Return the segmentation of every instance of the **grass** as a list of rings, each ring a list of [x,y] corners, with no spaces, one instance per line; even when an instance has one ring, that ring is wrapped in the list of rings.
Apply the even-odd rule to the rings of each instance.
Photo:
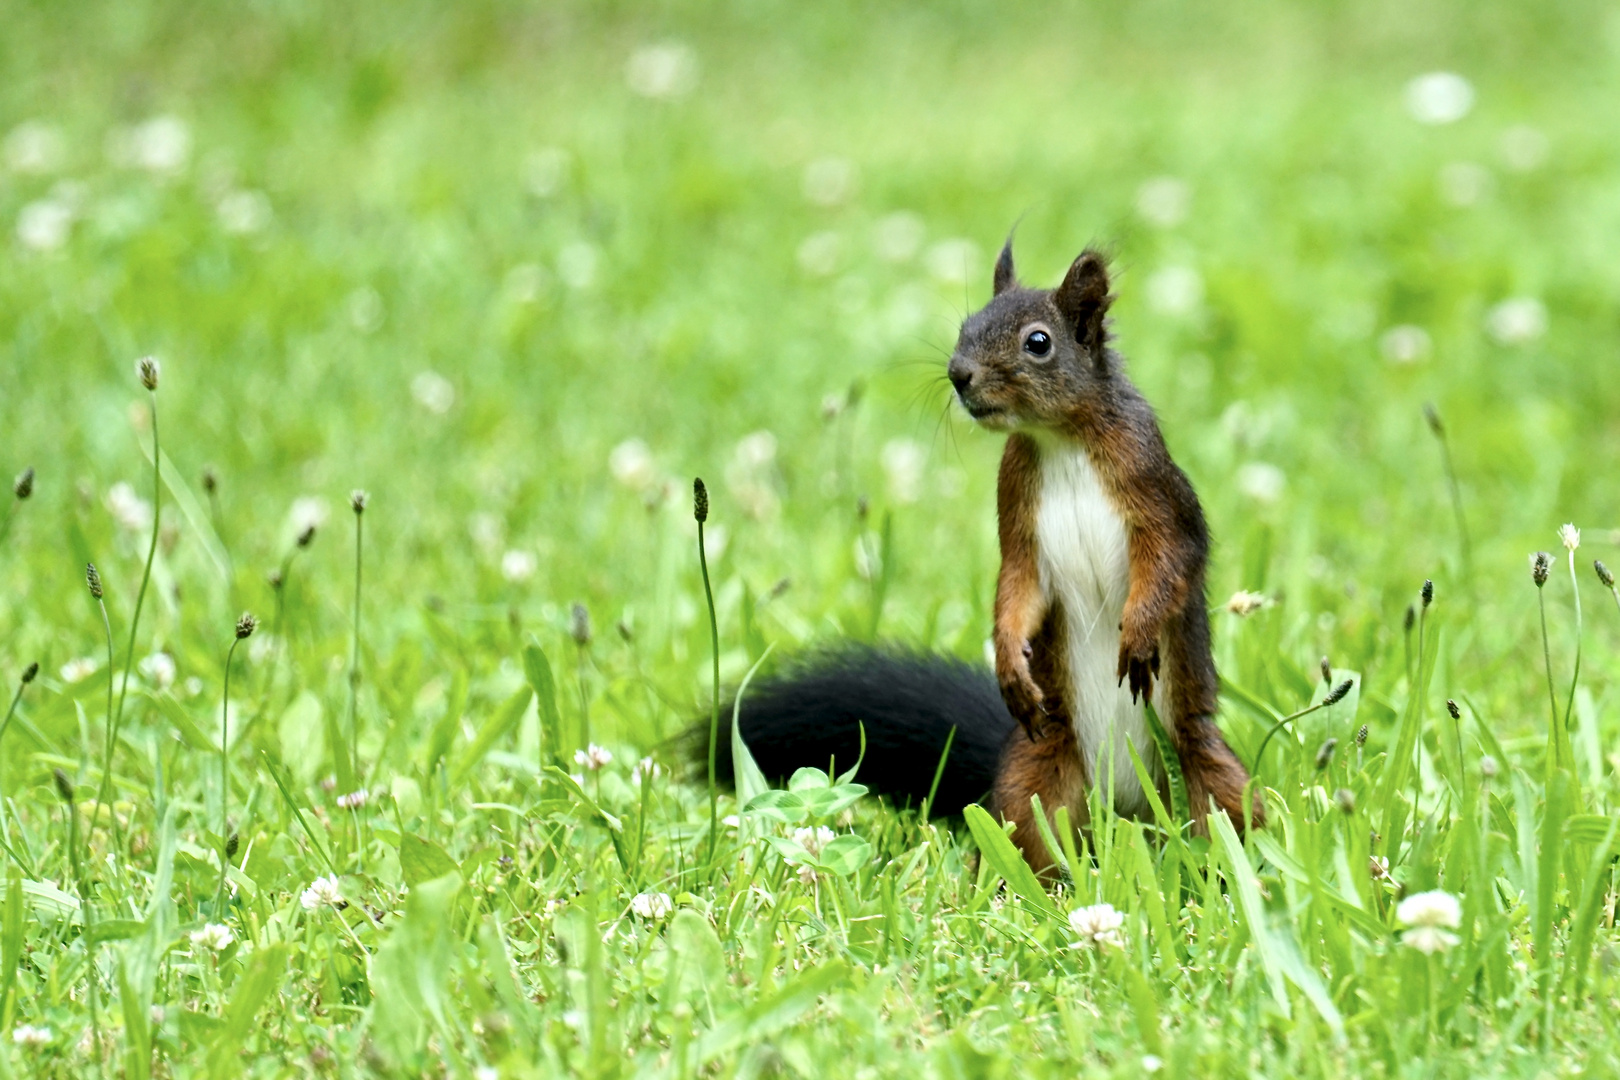
[[[894,1075],[1547,1075],[1613,1069],[1618,943],[1614,923],[1620,615],[1594,595],[1593,557],[1616,564],[1620,393],[1614,373],[1620,23],[1605,4],[1065,5],[1017,10],[967,1],[949,6],[260,4],[227,11],[153,3],[8,6],[0,46],[0,223],[0,469],[37,474],[0,523],[0,667],[17,701],[1,732],[0,1066],[16,1075]],[[1117,252],[1119,340],[1205,503],[1218,544],[1211,579],[1225,731],[1246,762],[1276,726],[1260,769],[1271,825],[1247,839],[1107,819],[1062,858],[1072,880],[1049,897],[1017,870],[987,816],[930,825],[859,796],[859,780],[806,772],[788,793],[719,798],[714,839],[705,770],[683,771],[669,740],[712,710],[711,634],[687,484],[711,480],[706,542],[724,682],[818,639],[874,635],[980,657],[993,593],[995,440],[950,414],[939,375],[959,317],[987,294],[991,255],[1016,221],[1021,273],[1046,283],[1091,239]],[[1443,69],[1471,80],[1473,108],[1455,124],[1419,124],[1405,101],[1412,78]],[[1536,588],[1525,558],[1584,525],[1573,567]],[[163,441],[132,362],[160,356]],[[363,554],[342,519],[352,489],[369,490]],[[1436,901],[1397,920],[1398,901],[1437,889],[1458,898],[1456,927]],[[87,562],[101,571],[109,625],[83,598]],[[242,609],[274,617],[227,656]],[[1268,598],[1246,618],[1223,610],[1240,588]],[[613,754],[599,769],[572,764],[592,740]],[[1436,598],[1402,629],[1426,578]],[[597,629],[576,644],[574,603]]]

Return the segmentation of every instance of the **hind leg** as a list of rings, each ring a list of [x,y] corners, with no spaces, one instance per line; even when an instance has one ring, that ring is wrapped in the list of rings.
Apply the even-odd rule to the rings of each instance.
[[[1243,801],[1243,790],[1249,779],[1249,774],[1225,741],[1213,720],[1207,717],[1192,717],[1181,722],[1177,747],[1197,832],[1203,835],[1208,833],[1207,818],[1212,800],[1216,812],[1224,812],[1241,835],[1246,823]],[[1257,791],[1252,800],[1249,817],[1257,828],[1264,824],[1262,804]]]
[[[1035,820],[1031,797],[1038,795],[1048,823],[1056,834],[1054,815],[1059,807],[1067,807],[1072,827],[1078,830],[1088,824],[1088,808],[1085,797],[1085,773],[1072,726],[1065,720],[1046,724],[1032,742],[1023,730],[1015,729],[1007,739],[994,787],[994,811],[1016,826],[1011,838],[1033,870],[1049,881],[1056,876],[1056,865]]]

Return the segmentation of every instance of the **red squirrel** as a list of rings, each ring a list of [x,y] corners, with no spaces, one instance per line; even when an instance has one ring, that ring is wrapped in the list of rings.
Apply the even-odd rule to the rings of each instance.
[[[1038,795],[1049,817],[1064,806],[1077,829],[1089,824],[1088,790],[1095,785],[1123,816],[1146,817],[1150,809],[1125,745],[1130,740],[1162,795],[1167,793],[1164,767],[1145,720],[1144,703],[1153,701],[1179,758],[1199,831],[1212,804],[1242,830],[1246,772],[1215,725],[1217,688],[1205,594],[1209,533],[1194,489],[1168,453],[1152,409],[1124,373],[1122,358],[1111,348],[1107,314],[1112,298],[1105,258],[1089,248],[1074,261],[1058,288],[1038,291],[1018,283],[1009,240],[994,265],[992,300],[963,322],[947,371],[957,397],[979,426],[1009,433],[999,472],[997,508],[1001,562],[994,607],[995,677],[961,661],[896,649],[842,644],[801,658],[748,690],[740,709],[741,734],[767,777],[785,777],[799,766],[855,761],[863,726],[868,744],[859,779],[876,792],[918,806],[933,792],[929,812],[948,815],[977,800],[1016,825],[1012,838],[1034,870],[1050,874],[1054,862],[1033,819],[1031,796]],[[729,743],[720,746],[723,770],[729,775]],[[1247,816],[1261,823],[1258,799]]]

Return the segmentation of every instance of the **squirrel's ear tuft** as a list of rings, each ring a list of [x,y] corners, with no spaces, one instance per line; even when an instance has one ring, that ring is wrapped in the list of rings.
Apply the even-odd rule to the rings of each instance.
[[[1053,303],[1073,328],[1076,339],[1084,351],[1096,358],[1100,358],[1106,341],[1105,315],[1113,299],[1109,292],[1109,281],[1105,257],[1096,250],[1088,248],[1072,264],[1063,282],[1052,294]]]
[[[1012,244],[1012,238],[1009,236],[996,260],[993,279],[993,295],[999,295],[1018,284],[1014,267]]]

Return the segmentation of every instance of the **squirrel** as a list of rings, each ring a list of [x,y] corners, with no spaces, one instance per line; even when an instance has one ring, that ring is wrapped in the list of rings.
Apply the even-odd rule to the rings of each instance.
[[[995,262],[990,303],[964,320],[947,372],[957,398],[979,427],[1009,433],[999,470],[997,504],[1001,562],[994,603],[994,675],[954,659],[895,649],[843,644],[800,658],[747,692],[738,711],[742,735],[766,777],[786,777],[800,766],[854,761],[867,737],[860,779],[879,794],[919,805],[933,791],[929,813],[949,815],[988,795],[988,808],[1016,826],[1011,837],[1034,871],[1050,875],[1055,863],[1033,819],[1032,796],[1038,795],[1049,818],[1065,806],[1076,829],[1089,825],[1088,790],[1096,786],[1122,816],[1144,818],[1151,809],[1125,745],[1129,739],[1161,794],[1167,793],[1166,774],[1144,713],[1153,700],[1178,757],[1198,832],[1212,805],[1239,829],[1264,822],[1258,797],[1243,811],[1247,773],[1214,722],[1218,690],[1204,586],[1210,539],[1201,507],[1188,477],[1173,463],[1150,405],[1124,373],[1122,357],[1110,347],[1110,282],[1105,257],[1088,247],[1054,290],[1029,289],[1017,281],[1010,238]],[[729,739],[721,749],[722,779],[730,778]],[[706,754],[706,729],[693,736]]]

